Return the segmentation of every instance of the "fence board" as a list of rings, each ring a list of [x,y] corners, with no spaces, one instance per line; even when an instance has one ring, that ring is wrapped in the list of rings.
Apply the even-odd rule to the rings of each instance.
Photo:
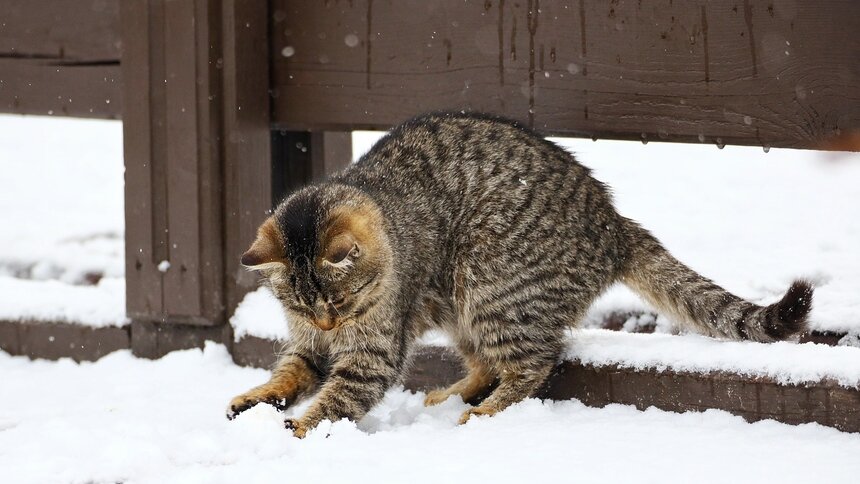
[[[267,4],[254,0],[225,0],[223,4],[223,78],[224,94],[223,98],[225,234],[224,263],[226,300],[229,312],[235,308],[247,291],[256,288],[257,276],[241,267],[238,260],[255,238],[256,230],[272,206],[272,169],[268,87],[269,79],[267,41]]]
[[[127,80],[124,93],[129,109],[124,123],[125,155],[127,173],[126,202],[127,310],[135,323],[156,321],[174,323],[211,325],[225,321],[223,293],[223,221],[222,213],[223,175],[221,170],[220,77],[218,64],[220,27],[220,3],[213,0],[196,0],[192,2],[129,0],[122,5]],[[145,331],[132,331],[132,343],[134,347],[137,334],[144,335]]]
[[[655,0],[577,0],[552,2],[496,0],[465,2],[367,0],[312,2],[272,1],[271,43],[275,124],[286,129],[324,129],[385,128],[419,112],[438,109],[471,109],[491,111],[520,119],[549,134],[651,140],[663,140],[810,148],[841,131],[860,130],[860,3],[853,0],[794,1],[790,0],[749,0],[724,2]]]
[[[89,117],[118,118],[122,110],[121,97],[119,0],[70,1],[66,0],[4,0],[0,5],[0,112],[24,114],[61,115]]]

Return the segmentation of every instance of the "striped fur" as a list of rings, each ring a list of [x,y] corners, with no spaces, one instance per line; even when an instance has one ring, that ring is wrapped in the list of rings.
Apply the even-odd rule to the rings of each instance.
[[[673,258],[652,235],[615,211],[608,190],[568,153],[518,124],[482,115],[441,113],[422,116],[395,128],[355,164],[325,182],[302,189],[280,205],[242,261],[255,262],[289,315],[292,336],[273,379],[306,365],[303,381],[276,395],[287,407],[301,394],[319,386],[318,396],[305,415],[286,424],[300,437],[324,419],[361,418],[405,372],[410,348],[423,331],[437,327],[449,333],[467,364],[468,376],[448,389],[429,393],[426,404],[435,404],[454,394],[482,403],[462,416],[493,414],[538,391],[562,352],[564,329],[579,322],[594,299],[612,283],[621,280],[680,323],[709,335],[765,342],[784,339],[804,329],[813,291],[808,283],[796,282],[780,303],[761,308],[732,295]],[[230,410],[233,414],[272,395],[253,391],[236,399]]]

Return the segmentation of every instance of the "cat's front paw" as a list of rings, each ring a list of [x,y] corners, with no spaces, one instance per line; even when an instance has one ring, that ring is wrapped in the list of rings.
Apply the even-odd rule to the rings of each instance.
[[[428,406],[426,407],[437,405],[447,400],[451,395],[446,389],[440,389],[438,390],[430,391],[425,398],[424,402],[424,406]]]
[[[232,399],[228,406],[226,415],[229,420],[233,419],[241,413],[251,408],[259,403],[267,403],[282,411],[289,407],[288,403],[276,389],[262,385]]]
[[[462,425],[466,423],[472,416],[480,416],[484,415],[491,416],[497,414],[498,410],[494,408],[481,405],[477,407],[472,408],[463,413],[459,421],[459,424]]]
[[[292,431],[294,436],[300,439],[304,438],[310,429],[309,427],[301,423],[301,421],[297,419],[287,418],[284,422],[285,428]]]

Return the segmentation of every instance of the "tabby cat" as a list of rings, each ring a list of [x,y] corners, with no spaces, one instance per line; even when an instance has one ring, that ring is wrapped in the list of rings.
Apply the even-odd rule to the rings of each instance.
[[[607,188],[569,153],[517,123],[481,114],[439,113],[421,116],[396,127],[355,164],[327,180],[291,194],[260,227],[255,241],[240,262],[260,272],[287,312],[291,336],[269,382],[233,399],[227,412],[230,418],[262,401],[285,409],[301,397],[318,391],[314,402],[302,417],[285,423],[299,438],[323,420],[360,419],[405,372],[411,347],[424,331],[436,327],[451,336],[464,361],[468,374],[450,387],[428,393],[425,404],[432,405],[458,394],[465,402],[489,395],[461,416],[461,424],[474,415],[492,415],[537,392],[563,353],[565,328],[578,324],[593,301],[615,280],[625,283],[663,313],[691,329],[717,337],[765,342],[782,340],[804,330],[813,288],[805,281],[794,282],[782,300],[767,307],[758,306],[733,295],[675,259],[647,230],[616,212]]]

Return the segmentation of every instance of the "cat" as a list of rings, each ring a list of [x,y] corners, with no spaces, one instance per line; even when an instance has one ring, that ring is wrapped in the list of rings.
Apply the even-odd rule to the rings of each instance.
[[[300,438],[323,420],[360,419],[402,376],[408,364],[410,349],[423,332],[434,327],[449,334],[461,356],[468,374],[448,388],[429,392],[424,403],[433,406],[456,394],[467,402],[489,394],[460,417],[463,424],[473,415],[492,415],[537,392],[559,359],[564,347],[564,329],[581,321],[590,304],[610,285],[618,280],[632,288],[657,309],[688,328],[716,337],[764,342],[783,340],[804,330],[811,306],[812,286],[803,280],[794,282],[780,301],[764,308],[733,295],[675,259],[648,231],[615,211],[608,189],[569,153],[516,122],[476,113],[431,113],[413,119],[393,129],[354,164],[324,182],[306,187],[289,196],[260,227],[255,241],[241,259],[242,265],[260,272],[288,315],[290,338],[268,382],[230,401],[228,418],[264,401],[285,410],[299,398],[318,392],[304,416],[284,422]]]

